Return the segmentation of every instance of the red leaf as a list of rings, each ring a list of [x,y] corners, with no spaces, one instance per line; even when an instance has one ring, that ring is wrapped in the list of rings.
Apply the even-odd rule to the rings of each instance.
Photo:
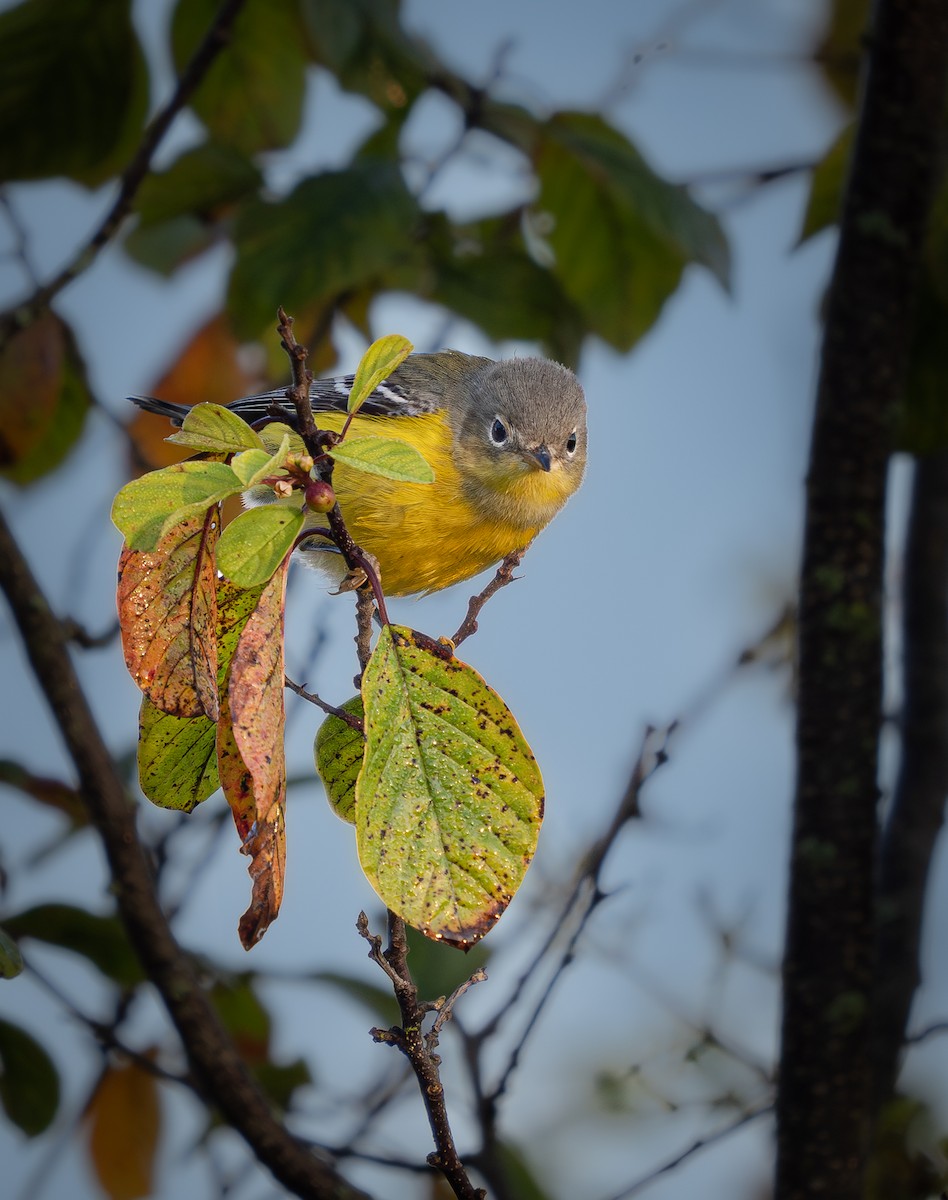
[[[228,686],[223,696],[218,731],[218,765],[221,782],[242,841],[242,851],[251,858],[249,870],[253,883],[251,904],[239,922],[239,936],[246,950],[253,946],[277,917],[282,899],[285,868],[285,848],[284,657],[283,632],[288,558],[262,591],[259,602],[242,630],[232,662]]]

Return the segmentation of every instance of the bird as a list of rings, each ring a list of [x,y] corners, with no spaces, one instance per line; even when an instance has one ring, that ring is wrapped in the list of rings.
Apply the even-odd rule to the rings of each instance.
[[[428,461],[436,476],[432,484],[397,481],[361,472],[341,462],[335,464],[332,483],[345,524],[354,541],[378,561],[384,593],[393,596],[433,593],[468,579],[528,545],[578,489],[583,479],[587,456],[586,401],[577,376],[565,366],[537,356],[495,360],[451,350],[410,354],[371,394],[351,421],[349,435],[390,435],[411,444]],[[354,376],[314,380],[309,394],[317,426],[339,432],[347,419],[346,404]],[[252,425],[267,417],[295,426],[297,413],[285,390],[277,390],[232,401],[227,407]],[[303,543],[302,558],[339,582],[346,572],[339,556],[325,553],[325,544],[315,538]],[[188,408],[151,397],[129,397],[138,406],[180,424]]]

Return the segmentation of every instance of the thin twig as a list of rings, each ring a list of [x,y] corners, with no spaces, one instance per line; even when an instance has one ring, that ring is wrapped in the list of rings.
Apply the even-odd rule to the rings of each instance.
[[[114,237],[129,213],[137,191],[148,173],[154,154],[175,118],[188,102],[216,58],[227,44],[235,21],[247,0],[223,0],[207,32],[178,79],[177,86],[171,98],[146,127],[137,151],[122,175],[118,194],[112,206],[92,236],[67,265],[51,281],[37,289],[27,300],[16,305],[14,318],[0,319],[0,349],[14,331],[35,321],[59,293],[90,266],[100,252]]]
[[[627,1200],[632,1196],[637,1195],[663,1175],[675,1169],[696,1153],[727,1138],[762,1116],[772,1113],[774,1105],[769,1103],[743,1113],[729,1124],[696,1140],[684,1150],[633,1183],[610,1196],[607,1200]]]
[[[498,568],[493,578],[480,593],[470,598],[468,609],[464,620],[451,640],[455,647],[477,631],[478,627],[477,617],[487,602],[496,592],[516,579],[513,572],[521,562],[528,546],[509,553]]]
[[[358,718],[344,709],[325,702],[315,693],[308,692],[303,686],[296,683],[285,674],[284,681],[286,687],[305,700],[317,706],[328,715],[335,716],[355,730],[361,733],[364,731],[363,722]]]
[[[386,1030],[372,1029],[372,1037],[378,1042],[395,1046],[406,1056],[416,1075],[437,1150],[426,1157],[428,1164],[440,1172],[459,1200],[485,1200],[486,1192],[473,1186],[456,1148],[445,1104],[444,1090],[439,1071],[440,1059],[436,1052],[437,1036],[434,1027],[426,1036],[421,1029],[428,1012],[443,1008],[447,1001],[441,1003],[421,1001],[407,965],[408,950],[405,923],[399,916],[388,912],[389,945],[383,952],[380,937],[370,933],[366,916],[361,912],[357,924],[359,934],[370,944],[369,956],[391,979],[403,1025]]]

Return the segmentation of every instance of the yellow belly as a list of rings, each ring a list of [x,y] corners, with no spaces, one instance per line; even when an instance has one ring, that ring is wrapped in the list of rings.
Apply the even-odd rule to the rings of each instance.
[[[355,541],[379,560],[383,590],[391,596],[438,590],[475,575],[514,550],[526,546],[543,525],[488,516],[482,507],[467,499],[462,489],[451,449],[451,429],[437,415],[407,418],[357,418],[350,435],[371,433],[402,436],[409,421],[411,441],[433,467],[436,482],[429,485],[401,483],[356,471],[339,462],[335,467],[333,482],[346,525]],[[319,423],[331,424],[329,420],[318,414]]]

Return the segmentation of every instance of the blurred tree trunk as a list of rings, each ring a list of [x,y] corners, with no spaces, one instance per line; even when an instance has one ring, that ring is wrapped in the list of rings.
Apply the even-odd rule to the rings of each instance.
[[[844,200],[838,251],[830,288],[807,485],[807,514],[800,598],[800,679],[797,728],[797,772],[787,937],[783,971],[784,1007],[778,1101],[777,1200],[802,1200],[822,1196],[850,1200],[862,1197],[872,1111],[872,1028],[879,736],[882,694],[882,600],[886,477],[909,351],[920,259],[935,180],[948,58],[948,7],[943,0],[880,0],[876,7],[851,170]]]

